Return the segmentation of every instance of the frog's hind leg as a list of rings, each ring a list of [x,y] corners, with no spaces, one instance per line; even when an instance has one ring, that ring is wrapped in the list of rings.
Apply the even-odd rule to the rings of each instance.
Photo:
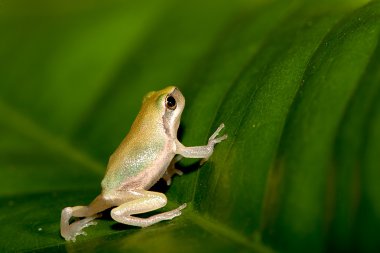
[[[167,201],[166,197],[164,194],[157,192],[142,190],[134,190],[125,192],[125,201],[115,208],[111,210],[111,217],[115,220],[121,223],[134,226],[145,227],[152,225],[159,222],[163,220],[170,220],[177,216],[181,215],[181,210],[186,207],[186,203],[177,208],[172,210],[145,218],[136,217],[131,215],[144,213],[152,211],[160,208],[166,205]]]
[[[77,236],[82,234],[83,236],[87,234],[82,230],[87,227],[93,225],[97,225],[93,220],[101,216],[97,214],[113,206],[105,200],[102,195],[100,195],[94,199],[89,206],[83,206],[67,207],[62,210],[61,217],[61,234],[66,240],[70,240],[75,241]],[[83,217],[85,218],[74,222],[70,224],[71,217]]]

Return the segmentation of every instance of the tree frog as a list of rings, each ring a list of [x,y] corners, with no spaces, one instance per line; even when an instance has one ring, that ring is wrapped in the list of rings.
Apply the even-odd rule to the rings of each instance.
[[[182,214],[181,210],[186,207],[186,203],[173,210],[161,213],[145,218],[137,217],[133,215],[152,211],[165,206],[167,202],[166,196],[162,193],[148,190],[162,177],[170,186],[172,176],[176,174],[182,175],[182,171],[175,168],[174,164],[183,157],[192,158],[202,158],[204,163],[213,153],[214,145],[226,139],[228,135],[218,136],[225,124],[221,124],[210,138],[207,145],[201,146],[187,147],[177,140],[177,136],[181,115],[185,105],[185,99],[178,88],[171,86],[159,91],[150,92],[144,97],[141,109],[131,127],[129,132],[114,153],[110,157],[105,175],[101,183],[102,191],[88,206],[67,207],[62,210],[61,217],[61,234],[64,239],[75,241],[77,235],[86,234],[82,229],[96,224],[93,220],[100,216],[101,212],[112,207],[111,216],[115,221],[132,226],[146,227],[164,220],[170,220]],[[70,224],[71,217],[84,218]]]

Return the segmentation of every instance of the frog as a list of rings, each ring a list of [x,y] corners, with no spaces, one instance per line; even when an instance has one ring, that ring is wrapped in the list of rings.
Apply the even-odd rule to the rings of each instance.
[[[207,161],[213,153],[215,145],[227,139],[227,134],[220,136],[220,132],[224,127],[223,122],[210,137],[207,144],[202,146],[185,146],[178,140],[177,135],[183,110],[185,106],[185,98],[179,89],[173,85],[160,90],[149,92],[143,99],[142,106],[129,131],[118,147],[110,157],[107,165],[105,174],[101,183],[101,193],[87,206],[80,206],[66,207],[61,211],[60,230],[61,236],[68,241],[76,241],[76,237],[80,235],[86,235],[85,228],[96,224],[95,219],[100,217],[103,211],[110,209],[111,218],[117,222],[128,225],[140,227],[147,227],[165,220],[170,220],[181,215],[182,211],[188,204],[185,203],[172,210],[156,214],[146,218],[139,217],[134,215],[150,212],[163,207],[167,204],[167,199],[164,193],[149,190],[149,189],[161,179],[165,180],[167,185],[171,185],[173,175],[183,175],[182,171],[175,168],[175,164],[183,158],[195,158],[202,159],[201,164]],[[75,221],[70,223],[70,219],[78,219]]]

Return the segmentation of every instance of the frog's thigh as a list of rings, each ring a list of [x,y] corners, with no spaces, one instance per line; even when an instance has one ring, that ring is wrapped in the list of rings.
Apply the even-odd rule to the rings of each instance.
[[[167,198],[164,194],[156,192],[141,190],[130,191],[126,193],[125,199],[130,200],[111,210],[111,217],[115,220],[119,222],[124,224],[136,226],[143,227],[149,226],[163,220],[169,220],[181,214],[180,210],[185,207],[182,207],[146,218],[135,217],[131,215],[149,212],[165,206],[167,202]],[[131,196],[135,197],[131,201]]]

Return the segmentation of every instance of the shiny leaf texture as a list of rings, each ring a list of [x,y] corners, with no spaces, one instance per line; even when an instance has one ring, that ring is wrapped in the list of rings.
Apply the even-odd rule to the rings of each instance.
[[[0,2],[0,174],[0,252],[9,252],[235,252],[372,252],[380,250],[377,234],[380,221],[380,1],[351,0],[315,1],[290,0],[286,1],[202,1],[146,0],[76,1],[16,0]],[[182,118],[179,139],[186,145],[203,145],[221,122],[225,122],[228,139],[217,146],[209,162],[201,166],[196,159],[185,159],[178,164],[186,174],[175,178],[169,188],[161,180],[153,189],[165,192],[169,200],[166,211],[186,201],[189,205],[178,218],[142,229],[115,223],[106,212],[96,226],[86,228],[87,236],[80,236],[75,243],[64,241],[59,234],[60,211],[67,206],[88,204],[98,193],[108,158],[128,131],[146,93],[173,84],[178,86],[186,97],[186,107]]]

